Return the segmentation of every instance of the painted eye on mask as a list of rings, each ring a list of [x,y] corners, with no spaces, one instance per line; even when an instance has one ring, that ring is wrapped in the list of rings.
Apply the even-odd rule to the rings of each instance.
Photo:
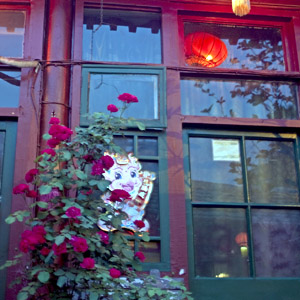
[[[115,176],[116,181],[117,180],[122,179],[122,175],[120,173],[116,173]]]
[[[131,170],[130,174],[132,178],[135,178],[137,176],[136,172],[132,171]]]

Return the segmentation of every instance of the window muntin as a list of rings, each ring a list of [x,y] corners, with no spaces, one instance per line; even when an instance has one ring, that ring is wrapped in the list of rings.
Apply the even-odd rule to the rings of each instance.
[[[4,151],[5,135],[5,131],[0,131],[0,196],[2,193],[2,182],[3,166]]]
[[[161,26],[160,15],[156,13],[148,12],[129,11],[121,10],[111,10],[107,9],[103,10],[103,22],[100,27],[100,19],[101,11],[93,9],[85,9],[84,13],[83,36],[83,59],[86,60],[121,62],[148,63],[161,63]]]
[[[188,141],[190,176],[190,196],[191,213],[193,217],[193,235],[194,275],[204,277],[238,277],[299,277],[300,273],[298,252],[300,244],[294,237],[298,236],[300,228],[300,219],[298,159],[299,159],[296,149],[298,142],[295,135],[279,135],[275,138],[272,134],[246,134],[234,133],[230,136],[225,134],[196,134],[190,130]],[[213,157],[218,158],[218,168],[222,176],[227,177],[223,181],[230,180],[233,193],[226,193],[218,188],[218,179],[215,185],[203,183],[201,189],[197,190],[198,186],[194,184],[193,174],[199,173],[198,178],[204,178],[208,181],[214,176],[208,173],[205,177],[211,163],[205,168],[204,159],[213,160]],[[213,235],[220,236],[224,235],[225,245],[221,254],[214,240]],[[241,201],[232,201],[232,194],[236,193],[236,185],[243,189],[243,197]],[[231,146],[212,148],[213,141],[228,141]],[[233,164],[231,169],[225,168],[227,175],[222,173],[224,163],[230,159]],[[244,257],[249,263],[249,268],[242,264]],[[244,233],[244,240],[237,238],[238,233]],[[240,255],[239,259],[231,260],[233,255]],[[291,172],[290,176],[286,174],[289,170]],[[235,248],[238,244],[240,252]],[[238,142],[238,147],[232,142]],[[236,274],[236,269],[242,272]],[[229,218],[228,211],[232,212]],[[290,268],[294,261],[295,266]],[[245,245],[247,249],[242,249]]]
[[[21,72],[19,71],[15,71],[1,70],[0,68],[0,88],[2,96],[1,95],[0,107],[18,107],[19,105],[20,83]]]
[[[83,68],[83,82],[81,108],[82,115],[87,113],[102,112],[107,112],[107,106],[111,103],[121,108],[121,101],[118,100],[118,96],[123,93],[129,93],[134,95],[138,98],[139,102],[129,106],[122,117],[131,117],[143,121],[146,126],[161,127],[165,127],[166,123],[165,91],[164,87],[165,79],[165,69],[152,67],[139,67],[101,66],[88,66]],[[82,116],[81,121],[83,125],[87,123],[86,119]]]
[[[25,29],[25,12],[21,11],[0,10],[0,55],[10,57],[23,57],[23,49]]]
[[[189,33],[200,32],[204,32],[215,36],[225,43],[228,54],[226,60],[218,67],[225,68],[251,69],[256,70],[271,70],[284,71],[285,67],[283,46],[281,36],[281,29],[277,28],[262,28],[231,25],[224,25],[190,22],[186,22],[184,25],[184,33],[186,37]]]
[[[206,78],[182,77],[181,82],[181,92],[182,114],[187,115],[205,116],[226,117],[250,118],[269,119],[298,119],[297,107],[298,99],[298,86],[295,82],[289,81],[268,80],[236,79],[224,79]]]

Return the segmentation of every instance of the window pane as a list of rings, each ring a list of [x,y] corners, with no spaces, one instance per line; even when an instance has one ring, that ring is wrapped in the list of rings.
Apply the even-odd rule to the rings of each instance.
[[[129,153],[134,153],[134,149],[133,138],[131,137],[124,136],[120,136],[116,137],[115,135],[114,139],[114,143],[120,147],[126,152]]]
[[[158,154],[158,145],[157,138],[147,137],[139,137],[138,140],[138,154],[141,156],[157,156]]]
[[[161,262],[160,251],[161,251],[160,246],[160,242],[158,241],[149,241],[151,242],[144,243],[143,242],[139,248],[139,251],[143,252],[146,258],[144,262],[151,263]]]
[[[1,93],[0,108],[3,107],[18,107],[19,103],[20,81],[21,76],[20,72],[2,71],[0,69],[0,87]]]
[[[200,35],[196,35],[193,33],[202,32],[211,35],[217,38],[215,41],[221,40],[225,45],[227,49],[227,57],[224,62],[218,66],[222,68],[237,68],[263,70],[285,70],[283,49],[280,29],[274,28],[255,28],[239,26],[221,25],[198,23],[186,23],[184,27],[186,37],[192,33],[192,43],[186,43],[186,46],[193,47],[197,53],[206,55],[205,46],[206,48],[211,41],[206,36]],[[219,47],[220,43],[213,42],[213,45],[209,45],[209,51],[218,55],[220,49],[215,49],[212,47]],[[204,57],[204,60],[213,60],[213,57]]]
[[[242,173],[239,141],[232,139],[218,139],[199,137],[192,137],[189,139],[190,147],[190,163],[192,186],[192,201],[211,202],[244,202]]]
[[[295,203],[299,203],[298,181],[296,171],[294,145],[292,141],[256,140],[246,140],[247,171],[249,187],[250,201],[252,202],[265,203],[280,203],[284,204]]]
[[[2,181],[3,165],[4,149],[5,136],[5,132],[1,131],[0,132],[0,196],[2,193]]]
[[[103,23],[99,28],[100,20],[100,10],[85,9],[84,17],[83,36],[83,60],[110,61],[144,63],[161,63],[161,56],[160,15],[155,13],[145,12],[106,10],[103,11]]]
[[[254,251],[256,266],[256,275],[260,277],[300,277],[300,211],[286,210],[279,210],[253,209],[252,226],[253,224]]]
[[[256,118],[267,119],[297,119],[298,88],[296,84],[292,82],[275,81],[241,80],[223,80],[195,78],[183,78],[181,81],[181,93],[182,113],[186,115],[211,116],[222,117]]]
[[[193,208],[194,247],[195,259],[195,276],[212,277],[244,277],[249,275],[246,226],[245,212],[243,209],[219,208]],[[239,237],[244,234],[243,242]]]
[[[25,21],[25,12],[19,11],[9,11],[1,10],[0,13],[0,55],[10,57],[23,57],[23,45],[24,41]]]
[[[147,171],[154,172],[156,175],[156,180],[154,180],[153,188],[149,203],[148,203],[146,208],[145,219],[149,222],[150,226],[150,230],[149,232],[151,236],[160,236],[160,219],[159,198],[159,175],[158,162],[154,161],[140,161],[142,165],[142,169],[143,171]]]
[[[146,75],[138,74],[140,75],[126,74],[90,74],[90,79],[88,96],[89,100],[89,113],[100,112],[107,112],[107,106],[110,104],[114,104],[119,107],[123,104],[116,98],[123,93],[129,93],[137,96],[139,102],[130,105],[123,115],[123,117],[133,117],[137,119],[158,119],[158,75]]]

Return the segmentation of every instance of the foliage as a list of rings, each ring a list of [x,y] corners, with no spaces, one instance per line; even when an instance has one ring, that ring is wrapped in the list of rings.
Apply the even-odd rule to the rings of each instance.
[[[133,120],[123,119],[122,114],[130,102],[137,102],[137,98],[128,94],[118,97],[123,105],[119,118],[112,115],[120,109],[112,105],[108,106],[109,114],[95,113],[91,118],[91,125],[86,128],[77,128],[75,137],[69,142],[72,130],[60,124],[59,118],[51,118],[49,132],[43,136],[50,148],[44,150],[36,159],[36,168],[28,171],[25,177],[27,184],[21,183],[12,191],[25,201],[27,209],[13,213],[5,220],[9,225],[17,221],[25,222],[28,227],[22,235],[19,247],[20,253],[13,260],[7,261],[2,268],[21,263],[21,254],[30,254],[30,262],[19,281],[23,282],[17,300],[34,299],[135,299],[180,299],[191,298],[183,285],[176,285],[178,294],[175,298],[174,292],[158,288],[151,277],[135,272],[141,270],[140,261],[144,259],[143,252],[134,253],[121,226],[121,221],[127,217],[125,213],[104,202],[101,196],[107,189],[110,182],[103,178],[102,173],[114,164],[104,152],[118,152],[123,151],[113,143],[113,136],[128,125],[133,125],[143,129],[143,125]],[[149,241],[148,233],[137,230],[131,237],[138,243]],[[115,193],[113,201],[122,201],[129,196],[127,192],[119,190]],[[115,231],[107,232],[100,230],[96,223],[100,220]],[[144,223],[140,221],[137,226],[142,229]],[[175,285],[175,281],[170,280],[170,284]]]

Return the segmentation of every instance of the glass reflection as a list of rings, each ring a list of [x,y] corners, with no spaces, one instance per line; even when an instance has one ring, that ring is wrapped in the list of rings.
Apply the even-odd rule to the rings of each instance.
[[[253,232],[256,273],[257,277],[300,277],[300,211],[286,210],[280,210],[262,209],[260,210],[254,209],[252,219]]]
[[[134,95],[138,98],[139,102],[129,106],[123,115],[124,118],[131,117],[138,119],[158,119],[158,75],[145,75],[123,74],[90,74],[89,90],[88,94],[89,104],[89,113],[100,112],[107,112],[107,106],[114,103],[117,107],[121,107],[121,102],[116,98],[123,93],[129,93]]]
[[[245,248],[248,244],[241,244],[237,237],[241,233],[246,233],[246,223],[245,212],[243,209],[219,208],[193,208],[194,247],[195,263],[195,275],[206,277],[244,277],[249,276],[248,254]]]
[[[251,202],[266,203],[280,203],[284,204],[295,203],[299,203],[299,197],[297,179],[295,161],[294,143],[290,141],[258,140],[246,140],[247,171],[250,199]]]
[[[103,22],[100,27],[100,11],[93,9],[85,9],[84,15],[83,38],[83,60],[108,61],[146,63],[161,63],[161,57],[160,14],[129,11],[107,10],[103,10]]]
[[[0,108],[3,107],[18,107],[19,105],[20,82],[21,78],[21,73],[17,71],[1,71],[0,74],[0,85],[1,95]]]
[[[0,196],[2,192],[2,180],[3,166],[4,150],[5,134],[5,132],[1,131],[0,132]]]
[[[23,48],[25,28],[25,12],[19,11],[15,11],[1,10],[0,13],[0,55],[10,57],[23,57]]]
[[[201,137],[192,137],[189,139],[190,147],[190,161],[191,177],[192,201],[211,202],[244,202],[243,191],[242,171],[239,144],[239,140],[227,139],[216,139]]]
[[[285,69],[283,48],[280,29],[276,28],[259,28],[238,26],[209,24],[201,23],[185,23],[184,29],[186,37],[190,33],[199,31],[214,35],[221,39],[225,44],[228,51],[228,55],[226,59],[219,67],[224,68],[255,69],[258,70],[273,70],[284,71]]]
[[[158,145],[157,138],[147,137],[139,137],[138,140],[138,154],[141,156],[157,156],[158,154]]]
[[[296,84],[292,82],[267,81],[249,80],[224,80],[193,78],[182,78],[181,83],[181,93],[182,113],[186,115],[248,118],[273,119],[297,119],[297,110],[298,88]]]

